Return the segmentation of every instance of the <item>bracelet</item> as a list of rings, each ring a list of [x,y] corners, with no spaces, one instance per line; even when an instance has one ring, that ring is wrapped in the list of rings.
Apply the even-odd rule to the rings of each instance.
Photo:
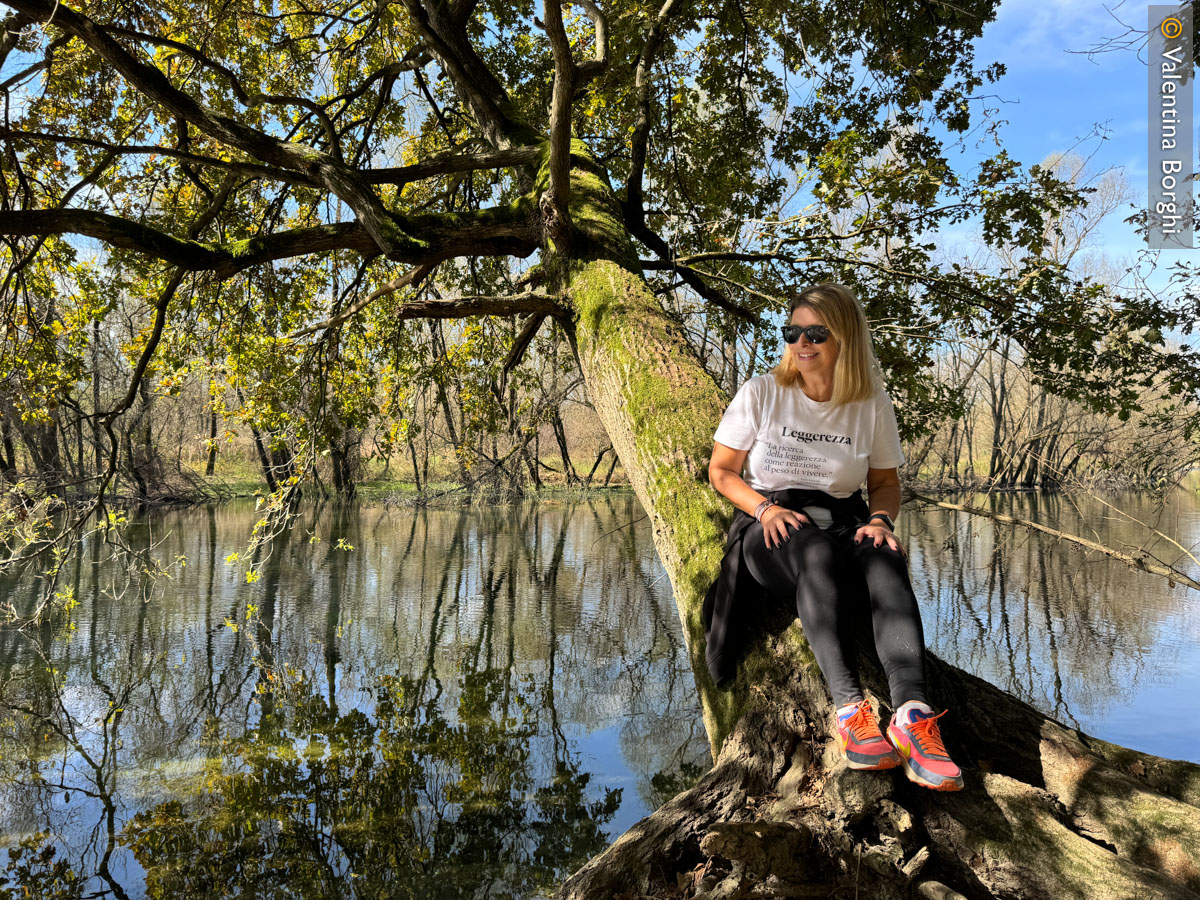
[[[761,522],[761,518],[767,509],[775,505],[774,502],[768,499],[761,502],[756,508],[754,512],[754,518]]]
[[[884,513],[875,513],[869,516],[868,523],[877,519],[882,520],[886,526],[891,531],[895,532],[895,527],[891,517]]]

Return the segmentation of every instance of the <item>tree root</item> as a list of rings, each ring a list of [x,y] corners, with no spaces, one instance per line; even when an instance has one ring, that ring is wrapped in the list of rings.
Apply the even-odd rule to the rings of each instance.
[[[812,673],[788,674],[780,651],[778,678],[754,678],[760,687],[708,775],[637,825],[563,884],[557,896],[563,900],[611,900],[615,897],[720,900],[775,897],[967,898],[1200,898],[1200,766],[1158,758],[1096,740],[1052,720],[1016,698],[931,656],[928,663],[936,701],[958,715],[944,730],[949,750],[963,768],[967,787],[960,793],[937,793],[909,783],[900,770],[863,773],[846,768],[831,737],[829,700]]]

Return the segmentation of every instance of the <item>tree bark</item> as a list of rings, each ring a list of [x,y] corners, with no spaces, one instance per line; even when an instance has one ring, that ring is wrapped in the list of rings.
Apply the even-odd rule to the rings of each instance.
[[[965,769],[966,790],[949,796],[909,784],[899,771],[866,773],[846,769],[831,739],[832,706],[823,680],[791,609],[764,611],[768,626],[743,661],[731,689],[715,690],[705,666],[701,598],[717,572],[731,509],[706,481],[713,429],[728,401],[631,266],[620,257],[578,264],[570,278],[579,359],[593,404],[653,525],[654,543],[673,587],[715,764],[698,785],[670,801],[565,882],[557,896],[572,899],[667,895],[703,862],[710,872],[695,897],[802,896],[843,886],[865,897],[896,898],[954,890],[971,897],[1199,897],[1200,869],[1193,852],[1200,843],[1200,766],[1153,757],[1094,739],[1062,725],[980,679],[930,656],[929,682],[933,703],[951,710],[944,731],[950,751]],[[860,665],[868,691],[886,698],[886,685],[877,661],[864,649]]]
[[[250,425],[253,441],[268,488],[271,493],[275,493],[278,489],[278,484],[274,474],[272,462],[268,455],[262,439],[261,433],[257,427],[252,424]]]
[[[16,469],[16,457],[14,445],[12,439],[12,431],[11,422],[8,417],[2,417],[0,424],[0,475],[11,478],[15,481]]]
[[[575,484],[581,480],[575,470],[570,458],[568,445],[565,433],[565,427],[558,406],[552,410],[551,423],[559,449],[563,465],[564,480],[567,485]]]
[[[417,493],[421,493],[422,485],[418,460],[411,434],[408,434],[406,439],[410,454],[413,471],[415,488]]]
[[[215,467],[218,451],[217,437],[218,431],[218,420],[212,388],[213,381],[210,377],[209,386],[209,445],[205,473],[205,477],[212,477],[215,472]]]

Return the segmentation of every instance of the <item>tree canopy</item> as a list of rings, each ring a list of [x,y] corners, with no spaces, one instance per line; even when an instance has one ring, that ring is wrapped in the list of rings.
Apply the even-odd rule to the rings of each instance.
[[[607,256],[645,277],[671,315],[719,334],[773,339],[768,326],[790,290],[820,280],[840,280],[864,298],[906,435],[927,431],[959,401],[928,374],[941,340],[1014,341],[1035,378],[1100,410],[1128,417],[1148,388],[1173,400],[1155,414],[1178,422],[1200,382],[1195,352],[1169,342],[1200,320],[1200,302],[1187,285],[1170,296],[1130,295],[1077,273],[1051,249],[1094,189],[1009,157],[980,89],[1003,75],[1004,63],[977,66],[972,47],[997,5],[779,2],[550,3],[406,2],[80,4],[11,0],[0,47],[5,105],[0,221],[8,267],[0,290],[4,328],[0,406],[47,473],[63,466],[48,438],[65,414],[86,418],[112,474],[121,451],[111,423],[134,409],[143,378],[168,392],[199,371],[212,372],[219,402],[266,429],[289,428],[314,453],[382,411],[373,386],[405,380],[416,318],[492,317],[466,356],[511,371],[544,320],[557,319],[568,339],[576,310],[562,272],[569,261]],[[129,322],[122,350],[129,386],[104,402],[87,396],[89,349],[120,310]],[[938,229],[966,222],[978,228],[982,245],[1004,250],[1003,263],[973,264],[940,248]],[[952,161],[973,140],[996,148],[967,173]],[[490,392],[477,394],[480,415],[501,422]]]

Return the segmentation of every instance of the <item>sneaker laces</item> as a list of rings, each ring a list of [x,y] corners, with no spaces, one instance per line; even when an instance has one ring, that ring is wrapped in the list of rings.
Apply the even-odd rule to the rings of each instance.
[[[927,755],[939,755],[949,758],[937,725],[935,721],[949,711],[944,709],[941,713],[912,722],[906,726],[918,743],[922,752]]]
[[[880,732],[877,721],[868,701],[865,700],[858,704],[856,710],[845,723],[847,729],[852,735],[856,741],[866,741],[879,736]]]

